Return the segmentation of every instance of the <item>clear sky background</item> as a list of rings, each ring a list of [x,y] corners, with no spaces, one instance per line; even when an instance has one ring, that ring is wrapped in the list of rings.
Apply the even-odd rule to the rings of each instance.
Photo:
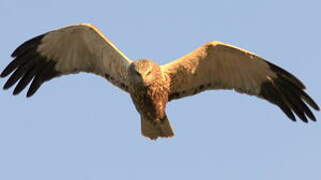
[[[277,107],[257,98],[239,94],[232,91],[208,91],[195,96],[170,102],[167,109],[168,116],[176,134],[173,138],[153,141],[140,136],[140,119],[128,95],[98,76],[83,73],[55,79],[44,84],[32,98],[25,98],[26,90],[16,97],[11,95],[13,89],[0,92],[0,180],[71,180],[144,179],[162,180],[167,179],[272,180],[299,179],[321,180],[321,112],[314,112],[319,121],[315,123],[291,122]],[[1,70],[11,61],[10,54],[22,42],[44,32],[67,25],[85,22],[94,24],[107,36],[131,59],[149,58],[160,64],[164,64],[188,53],[210,40],[217,40],[232,44],[252,51],[295,74],[306,84],[308,92],[317,102],[321,103],[320,69],[321,65],[321,5],[320,1],[282,1],[278,0],[260,1],[212,1],[133,1],[104,1],[92,0],[88,1],[42,0],[0,0],[1,38],[0,68]],[[1,87],[7,79],[0,79]]]

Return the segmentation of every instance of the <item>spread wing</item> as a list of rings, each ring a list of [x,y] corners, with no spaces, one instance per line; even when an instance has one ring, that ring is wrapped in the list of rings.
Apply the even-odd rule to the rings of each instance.
[[[16,49],[12,55],[15,59],[4,69],[0,76],[4,77],[11,74],[4,86],[4,89],[9,88],[18,82],[14,90],[13,94],[19,94],[31,81],[31,84],[27,93],[27,97],[32,96],[44,82],[56,77],[69,74],[84,72],[93,73],[104,77],[115,85],[126,91],[127,91],[127,78],[126,70],[131,61],[116,48],[100,31],[90,24],[80,24],[66,27],[45,33],[25,42]]]
[[[207,43],[189,54],[177,60],[162,66],[162,70],[166,73],[170,80],[170,91],[169,100],[171,100],[193,95],[202,91],[212,89],[233,89],[238,92],[256,96],[265,99],[274,104],[280,107],[283,112],[291,119],[295,121],[295,117],[293,112],[301,119],[307,123],[307,117],[315,121],[316,119],[309,108],[308,105],[317,110],[319,110],[318,106],[309,95],[304,92],[305,87],[302,82],[293,75],[277,66],[248,51],[216,41]]]

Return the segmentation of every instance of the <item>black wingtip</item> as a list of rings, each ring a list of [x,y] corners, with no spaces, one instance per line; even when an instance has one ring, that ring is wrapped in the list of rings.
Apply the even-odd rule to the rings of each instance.
[[[3,71],[0,75],[0,77],[5,77],[11,75],[3,87],[3,89],[7,89],[18,83],[15,88],[12,94],[15,95],[19,94],[22,90],[26,88],[28,84],[32,81],[29,89],[27,93],[27,97],[30,97],[38,90],[42,83],[56,77],[61,73],[55,70],[55,66],[56,62],[47,58],[43,56],[37,51],[38,46],[40,45],[43,38],[46,34],[42,34],[25,42],[17,48],[14,51],[11,56],[15,58]]]
[[[30,98],[33,94],[31,94],[27,93],[26,96],[26,98]]]
[[[287,117],[293,121],[296,121],[295,117],[293,113],[295,113],[303,122],[308,123],[309,118],[312,121],[316,121],[316,117],[313,114],[310,109],[307,105],[309,105],[315,109],[320,109],[317,105],[304,91],[304,90],[297,86],[297,84],[287,78],[283,76],[279,76],[271,80],[268,80],[262,84],[261,89],[260,96],[264,98],[274,104],[278,105],[283,112],[287,115]]]
[[[270,62],[266,61],[265,61],[269,66],[271,70],[280,76],[282,76],[286,78],[294,84],[301,89],[306,89],[306,88],[303,82],[296,77],[292,74],[280,67]]]
[[[26,52],[30,49],[37,47],[41,42],[41,41],[43,38],[47,33],[43,34],[42,34],[26,41],[16,48],[11,55],[11,57],[16,57]]]
[[[293,114],[291,115],[292,112],[303,121],[307,123],[309,118],[312,121],[316,121],[316,117],[312,114],[310,107],[318,111],[321,109],[317,104],[304,90],[306,88],[302,81],[300,80],[292,74],[285,70],[272,63],[265,61],[269,66],[271,70],[278,76],[272,79],[267,79],[261,86],[261,91],[260,96],[275,104],[279,106],[286,115],[292,120],[295,118]],[[290,109],[290,114],[288,109]]]
[[[0,73],[0,78],[2,78],[6,77],[6,74],[5,76],[4,71],[2,71],[1,75]]]

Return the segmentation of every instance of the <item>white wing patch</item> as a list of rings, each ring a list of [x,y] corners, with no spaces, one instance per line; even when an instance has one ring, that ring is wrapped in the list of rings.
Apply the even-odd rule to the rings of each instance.
[[[276,74],[270,70],[268,64],[265,63],[263,59],[254,54],[236,47],[215,41],[208,43],[189,54],[177,60],[166,65],[162,66],[163,71],[167,73],[171,77],[171,90],[177,92],[185,92],[185,96],[192,95],[207,89],[234,89],[239,92],[253,95],[257,95],[260,91],[261,82],[266,81],[268,77],[276,78]]]

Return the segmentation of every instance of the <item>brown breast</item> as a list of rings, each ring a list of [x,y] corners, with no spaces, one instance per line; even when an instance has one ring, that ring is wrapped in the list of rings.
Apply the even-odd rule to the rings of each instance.
[[[165,115],[165,112],[166,104],[168,100],[168,88],[165,87],[159,82],[145,88],[135,89],[134,88],[132,93],[131,91],[131,96],[135,105],[136,109],[142,114],[140,115],[146,116],[153,121],[162,119]]]

